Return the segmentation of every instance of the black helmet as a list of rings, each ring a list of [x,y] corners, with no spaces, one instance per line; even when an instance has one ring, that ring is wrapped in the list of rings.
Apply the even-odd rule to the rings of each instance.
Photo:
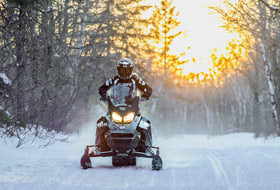
[[[118,61],[118,63],[117,68],[119,77],[123,79],[127,79],[131,77],[134,66],[133,62],[129,59],[127,58],[123,58]]]

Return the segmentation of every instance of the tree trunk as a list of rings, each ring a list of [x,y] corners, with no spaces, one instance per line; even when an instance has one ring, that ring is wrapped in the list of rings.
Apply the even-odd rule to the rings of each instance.
[[[276,89],[274,77],[273,73],[273,66],[272,61],[269,56],[267,52],[267,48],[269,48],[265,45],[271,45],[269,44],[265,44],[269,42],[268,38],[270,38],[270,34],[267,33],[266,26],[267,23],[266,20],[267,19],[265,7],[264,8],[260,1],[259,4],[259,9],[261,20],[260,40],[260,44],[261,50],[262,55],[265,68],[265,71],[266,79],[268,83],[268,88],[270,96],[270,100],[272,108],[272,113],[276,130],[279,136],[280,136],[280,131],[279,112],[278,108],[279,106],[277,100]]]
[[[24,100],[24,79],[25,61],[24,57],[25,51],[25,44],[25,36],[26,32],[25,21],[25,13],[22,7],[20,5],[19,7],[18,24],[18,28],[16,32],[15,31],[16,37],[15,35],[16,43],[16,78],[17,82],[16,97],[16,119],[20,121],[24,121],[24,107],[25,109]]]

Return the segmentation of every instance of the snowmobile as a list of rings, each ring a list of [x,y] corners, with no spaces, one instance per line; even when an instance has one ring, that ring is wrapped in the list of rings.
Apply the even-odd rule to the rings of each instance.
[[[139,102],[147,100],[141,96],[140,90],[131,90],[131,88],[125,84],[119,84],[110,88],[107,93],[107,103],[103,102],[106,106],[108,111],[106,118],[108,129],[104,134],[103,147],[101,150],[95,145],[86,146],[85,152],[80,161],[82,168],[87,169],[92,167],[91,160],[92,157],[112,157],[112,164],[114,167],[121,166],[135,166],[137,157],[152,158],[152,170],[162,170],[162,160],[159,154],[159,147],[152,146],[152,138],[150,122],[139,113]],[[155,154],[153,150],[156,150]]]

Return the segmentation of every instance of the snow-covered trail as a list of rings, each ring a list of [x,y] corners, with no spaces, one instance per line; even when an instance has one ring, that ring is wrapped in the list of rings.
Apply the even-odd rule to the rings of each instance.
[[[0,139],[0,189],[6,190],[13,189],[17,190],[60,189],[90,190],[107,189],[115,190],[122,189],[158,189],[162,190],[167,189],[210,190],[208,189],[221,190],[226,189],[230,190],[261,189],[259,190],[279,189],[280,183],[280,139],[278,138],[264,141],[263,139],[254,139],[252,134],[234,134],[217,137],[209,137],[201,135],[192,135],[178,136],[168,139],[158,138],[154,144],[160,146],[164,167],[162,171],[151,171],[151,160],[142,158],[137,160],[137,166],[116,168],[112,167],[110,158],[98,158],[92,159],[93,168],[86,170],[81,170],[79,162],[84,150],[84,146],[90,142],[90,139],[85,135],[70,137],[71,143],[60,142],[46,147],[38,148],[37,145],[24,145],[23,147],[16,149],[14,144],[9,140],[4,143],[4,139]]]

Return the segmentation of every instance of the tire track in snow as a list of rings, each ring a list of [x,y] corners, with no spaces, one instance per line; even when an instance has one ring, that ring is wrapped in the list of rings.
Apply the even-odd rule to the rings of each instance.
[[[210,152],[209,151],[207,156],[211,164],[216,176],[217,180],[223,182],[221,181],[225,181],[226,182],[226,186],[228,190],[232,190],[234,189],[232,185],[229,180],[229,178],[219,158],[212,153]]]

